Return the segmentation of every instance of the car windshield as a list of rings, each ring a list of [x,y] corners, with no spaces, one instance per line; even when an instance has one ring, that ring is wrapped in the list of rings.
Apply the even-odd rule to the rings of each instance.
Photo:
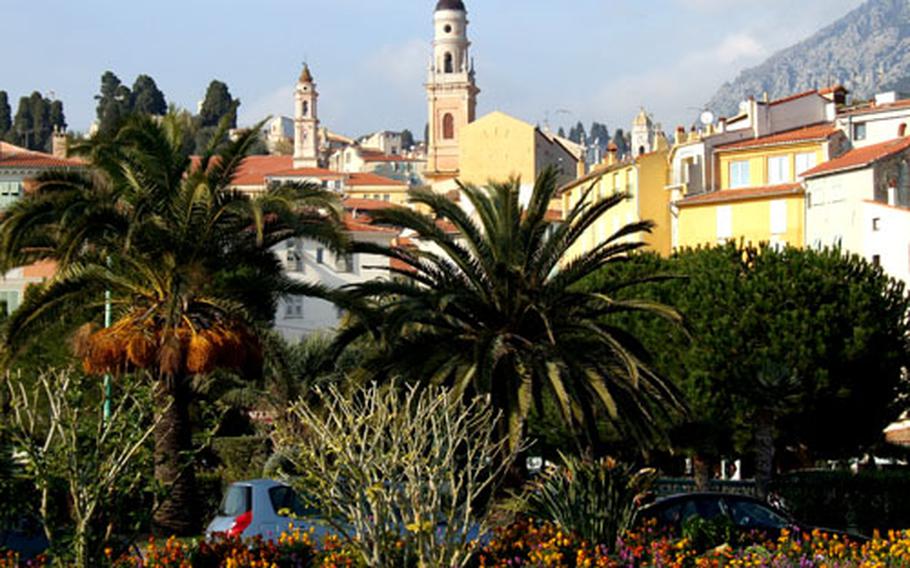
[[[298,517],[311,517],[318,516],[318,512],[315,508],[306,506],[291,487],[287,486],[278,486],[269,489],[268,493],[271,504],[276,514],[282,514],[282,511],[287,511]]]
[[[236,517],[251,510],[251,488],[247,486],[237,485],[230,485],[222,501],[219,511],[219,516]]]
[[[789,523],[786,519],[769,508],[753,501],[729,500],[728,503],[733,521],[737,526],[749,529],[782,529],[788,527]]]
[[[661,525],[680,526],[687,520],[692,517],[697,516],[706,519],[712,519],[723,514],[720,506],[719,499],[715,497],[694,497],[677,500],[662,507],[657,506],[659,511],[656,516]]]

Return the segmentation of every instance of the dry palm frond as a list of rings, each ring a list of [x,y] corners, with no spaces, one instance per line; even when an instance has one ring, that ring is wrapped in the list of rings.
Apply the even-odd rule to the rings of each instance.
[[[197,333],[191,337],[188,343],[186,361],[186,366],[188,371],[193,374],[209,374],[216,366],[218,356],[216,346],[207,338],[205,333]]]
[[[147,369],[155,363],[156,347],[154,342],[151,337],[141,330],[136,330],[128,340],[126,352],[129,362],[140,369]]]
[[[84,358],[88,357],[92,346],[92,337],[98,329],[97,324],[91,323],[86,323],[78,328],[72,337],[71,342],[72,348],[74,353],[77,357]]]

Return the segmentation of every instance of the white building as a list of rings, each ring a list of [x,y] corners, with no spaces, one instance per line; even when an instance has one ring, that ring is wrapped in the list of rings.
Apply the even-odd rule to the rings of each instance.
[[[895,92],[877,94],[872,102],[858,105],[845,109],[839,114],[837,119],[838,125],[848,136],[853,146],[858,148],[879,143],[899,137],[903,137],[907,132],[907,127],[910,123],[910,100]]]
[[[904,137],[854,149],[805,173],[806,199],[806,244],[815,248],[839,246],[845,251],[857,254],[880,266],[892,276],[910,284],[910,137]]]
[[[389,278],[390,260],[385,256],[369,254],[336,255],[314,240],[287,241],[278,251],[290,276],[295,279],[335,289],[357,283]],[[276,328],[287,340],[296,341],[315,332],[336,329],[344,316],[343,311],[327,301],[309,297],[290,297],[281,301],[276,316]],[[398,235],[398,231],[369,225],[369,217],[357,210],[346,208],[345,224],[349,235],[356,242],[368,242],[388,247]],[[376,206],[388,206],[381,203]]]

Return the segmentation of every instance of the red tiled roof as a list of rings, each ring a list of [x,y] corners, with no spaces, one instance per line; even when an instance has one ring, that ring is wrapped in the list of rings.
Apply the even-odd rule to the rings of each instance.
[[[798,195],[804,193],[801,183],[790,183],[771,186],[745,188],[741,189],[728,189],[690,196],[675,203],[679,206],[685,206],[740,201],[790,195]]]
[[[346,209],[358,211],[367,211],[390,208],[394,205],[386,201],[373,199],[353,198],[346,198],[343,202],[343,207]]]
[[[233,181],[235,185],[244,186],[265,185],[267,175],[293,168],[293,158],[290,156],[249,156],[244,160]]]
[[[901,100],[898,100],[892,103],[875,104],[874,102],[845,109],[838,115],[845,116],[860,115],[881,112],[885,112],[904,109],[910,107],[910,99],[905,99]]]
[[[355,216],[347,212],[344,217],[344,223],[346,230],[353,232],[370,233],[379,233],[394,234],[399,232],[397,229],[370,224],[369,217]]]
[[[845,171],[864,167],[878,160],[901,152],[910,149],[910,137],[903,137],[864,147],[854,149],[834,159],[821,164],[801,175],[805,178]]]
[[[334,179],[340,179],[344,177],[342,173],[322,168],[296,168],[270,173],[266,177],[271,178],[275,177],[288,178],[298,177],[303,178]]]
[[[736,150],[743,149],[761,147],[825,140],[839,130],[835,124],[825,122],[782,132],[767,136],[739,141],[716,147],[718,151]]]
[[[819,93],[815,90],[811,90],[802,92],[793,94],[770,101],[768,104],[772,106],[781,104],[809,96],[815,94]]]
[[[0,168],[45,169],[73,167],[81,167],[85,165],[81,160],[59,158],[52,155],[40,152],[28,150],[5,142],[0,142]]]
[[[348,173],[347,184],[349,186],[389,186],[406,187],[407,183],[371,173]]]

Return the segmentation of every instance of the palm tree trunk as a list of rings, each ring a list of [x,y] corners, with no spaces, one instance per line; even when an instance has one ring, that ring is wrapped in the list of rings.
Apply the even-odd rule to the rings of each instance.
[[[190,393],[185,377],[176,377],[158,381],[155,394],[156,409],[161,413],[161,419],[155,431],[155,478],[165,487],[166,495],[156,508],[154,516],[154,527],[157,534],[164,535],[188,536],[197,534],[200,528],[196,504],[196,478],[191,455],[192,445],[189,413]]]
[[[756,418],[755,447],[755,472],[756,488],[759,497],[763,499],[767,497],[773,470],[773,463],[775,450],[774,439],[773,416],[767,412],[761,412]]]
[[[712,478],[712,464],[710,459],[702,453],[696,453],[693,458],[693,467],[694,481],[696,490],[701,492],[708,491],[711,478]]]

